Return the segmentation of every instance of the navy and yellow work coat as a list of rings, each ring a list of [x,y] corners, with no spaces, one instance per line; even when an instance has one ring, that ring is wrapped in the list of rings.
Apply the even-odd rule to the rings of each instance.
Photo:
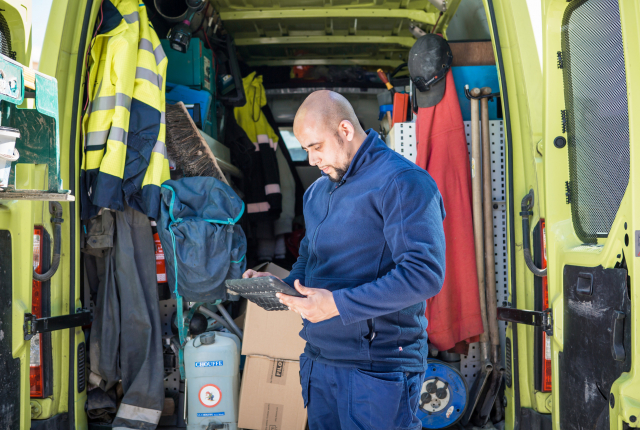
[[[84,147],[81,178],[82,219],[88,219],[96,215],[102,207],[122,211],[125,203],[152,218],[157,218],[160,205],[160,185],[170,178],[165,142],[166,131],[165,120],[165,86],[167,59],[156,33],[148,19],[145,5],[134,0],[105,0],[102,5],[102,17],[97,34],[91,44],[88,83],[89,93],[88,106],[83,118],[83,139]]]

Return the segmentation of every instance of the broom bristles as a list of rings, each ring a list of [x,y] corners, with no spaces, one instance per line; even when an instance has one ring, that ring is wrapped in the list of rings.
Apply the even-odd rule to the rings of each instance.
[[[198,176],[208,176],[216,178],[228,184],[227,180],[220,168],[211,150],[204,139],[200,134],[186,108],[181,101],[174,105],[166,104],[166,129],[167,141],[166,146],[168,155],[183,172],[185,176],[189,177]]]

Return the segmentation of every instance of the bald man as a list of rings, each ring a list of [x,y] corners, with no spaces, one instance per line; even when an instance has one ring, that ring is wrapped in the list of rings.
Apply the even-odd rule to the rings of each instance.
[[[375,131],[362,129],[351,106],[344,97],[332,91],[318,91],[311,94],[299,108],[294,121],[294,134],[309,155],[309,163],[322,171],[322,176],[305,192],[304,213],[307,234],[300,246],[300,256],[286,281],[307,298],[279,295],[280,301],[302,316],[304,325],[300,335],[308,342],[300,359],[300,373],[303,397],[311,430],[362,429],[421,429],[421,421],[416,417],[428,354],[425,311],[425,301],[440,291],[445,271],[444,207],[436,184],[427,172],[388,148]],[[250,270],[243,277],[267,276]]]

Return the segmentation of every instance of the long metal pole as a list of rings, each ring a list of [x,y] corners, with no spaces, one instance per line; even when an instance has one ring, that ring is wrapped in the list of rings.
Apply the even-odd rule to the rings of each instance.
[[[481,149],[480,132],[479,103],[477,99],[471,99],[471,139],[472,143],[471,154],[472,191],[473,203],[473,212],[474,240],[476,259],[476,263],[482,319],[484,331],[480,336],[481,358],[482,363],[488,358],[488,352],[487,348],[488,340],[488,328],[486,306],[486,298],[484,258],[483,220],[482,187]],[[470,91],[471,95],[475,97],[479,96],[481,92],[479,88],[475,88]]]
[[[497,316],[495,261],[493,222],[492,180],[491,177],[491,156],[489,126],[488,107],[488,98],[482,98],[481,104],[482,144],[483,183],[484,199],[483,197],[484,220],[484,232],[485,236],[484,249],[485,256],[484,261],[486,265],[485,271],[486,281],[485,287],[486,291],[486,315],[492,348],[491,353],[491,358],[494,366],[499,366],[498,350],[500,343]],[[480,90],[483,95],[491,94],[491,88],[485,87]]]

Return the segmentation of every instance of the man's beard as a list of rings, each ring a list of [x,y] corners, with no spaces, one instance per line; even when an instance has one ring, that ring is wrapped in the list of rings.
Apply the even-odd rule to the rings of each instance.
[[[340,182],[346,173],[349,167],[349,163],[345,166],[340,167],[333,167],[336,176],[332,175],[328,175],[330,180],[335,183]],[[335,135],[340,146],[344,148],[344,141],[342,137],[338,131],[336,130]],[[347,153],[347,159],[351,158],[349,153]]]
[[[334,167],[335,172],[335,176],[332,174],[328,175],[328,176],[331,181],[336,183],[341,181],[345,174],[346,174],[347,168],[336,168]]]

